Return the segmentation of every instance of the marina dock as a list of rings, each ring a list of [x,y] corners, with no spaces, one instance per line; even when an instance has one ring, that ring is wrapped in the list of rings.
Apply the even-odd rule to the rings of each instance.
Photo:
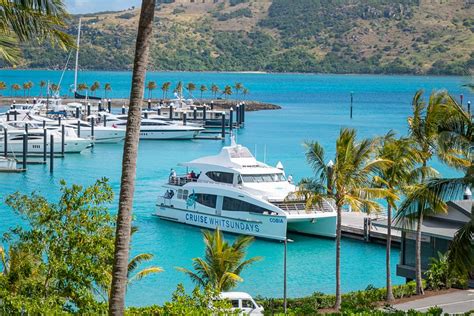
[[[387,229],[373,225],[371,222],[376,220],[379,222],[387,219],[382,215],[369,215],[364,213],[352,212],[342,212],[342,235],[345,237],[370,242],[385,243],[387,236]],[[397,230],[392,230],[392,244],[399,245],[401,240],[401,233]]]

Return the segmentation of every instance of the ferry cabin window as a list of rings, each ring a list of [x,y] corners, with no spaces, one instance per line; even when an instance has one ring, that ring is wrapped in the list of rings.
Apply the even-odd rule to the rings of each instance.
[[[200,204],[211,208],[216,208],[217,197],[216,195],[208,194],[194,193],[189,196],[195,198],[195,201]]]
[[[223,202],[223,210],[228,211],[253,212],[251,213],[263,213],[265,212],[270,213],[272,212],[264,208],[247,202],[232,198],[228,197],[224,197]]]
[[[261,175],[242,175],[243,181],[247,183],[251,183],[270,182],[279,182],[286,181],[286,177],[282,174],[263,174]]]
[[[186,200],[188,197],[188,190],[178,189],[177,196],[178,199],[181,199]]]
[[[233,183],[233,178],[234,174],[233,173],[221,172],[214,171],[210,171],[205,174],[209,177],[209,178],[217,182],[231,184]]]

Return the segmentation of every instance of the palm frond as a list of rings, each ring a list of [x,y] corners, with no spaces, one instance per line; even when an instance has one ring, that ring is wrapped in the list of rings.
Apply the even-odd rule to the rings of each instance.
[[[450,245],[448,257],[452,267],[458,272],[462,274],[466,274],[472,272],[474,265],[474,247],[473,243],[474,229],[474,213],[471,209],[471,220],[469,221],[457,231],[451,244]]]
[[[149,275],[158,273],[163,272],[163,269],[159,267],[149,267],[140,271],[132,277],[128,279],[128,284],[130,284],[135,281],[138,281]]]
[[[136,269],[142,262],[149,261],[153,258],[153,255],[148,253],[143,253],[137,255],[131,259],[128,265],[128,275],[132,274]]]

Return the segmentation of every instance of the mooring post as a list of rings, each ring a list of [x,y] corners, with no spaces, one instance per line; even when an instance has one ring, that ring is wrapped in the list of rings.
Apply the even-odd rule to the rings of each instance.
[[[125,105],[122,105],[121,113],[124,114],[125,114]]]
[[[172,120],[173,120],[173,106],[170,105],[169,108],[169,119]]]
[[[58,126],[61,126],[61,120],[62,120],[60,115],[58,118]]]
[[[54,137],[52,133],[50,136],[50,172],[53,172],[54,168]]]
[[[91,105],[89,102],[87,105],[87,116],[90,116],[91,114]],[[99,103],[99,112],[100,110],[100,101]]]
[[[108,99],[107,103],[108,101],[108,112],[111,113],[111,99]]]
[[[43,119],[42,124],[43,129],[47,128],[46,127],[46,121],[44,120]]]
[[[225,112],[222,112],[221,117],[221,136],[223,140],[225,137]]]
[[[460,101],[461,107],[463,104],[463,98],[464,98],[463,94],[460,94]]]
[[[212,99],[211,102],[211,110],[214,110],[214,103]]]
[[[160,116],[161,116],[161,105],[157,107],[157,115]]]
[[[187,114],[185,111],[183,114],[183,125],[187,125]]]
[[[23,159],[22,163],[23,165],[23,169],[26,170],[27,160],[28,142],[27,138],[28,136],[26,132],[23,135],[23,155],[22,159]]]
[[[94,128],[95,122],[93,117],[90,118],[91,130],[91,137],[93,140],[94,136]]]
[[[37,102],[36,96],[33,100],[33,101],[34,106]]]
[[[81,135],[80,124],[80,120],[78,120],[77,123],[77,136],[80,137]]]
[[[468,113],[470,114],[471,112],[471,101],[468,101],[467,104]]]
[[[80,111],[79,107],[76,107],[76,118],[79,119],[80,117]]]
[[[205,125],[206,117],[206,105],[204,105],[203,108],[203,115],[202,119]]]
[[[14,121],[17,121],[17,112],[15,108],[14,113]]]
[[[102,110],[102,103],[100,100],[98,103],[98,111],[101,112]],[[89,108],[89,112],[88,117],[90,114],[90,110]],[[90,103],[88,103],[88,106],[90,106]]]
[[[193,108],[193,119],[196,120],[197,120],[197,109],[195,105]]]
[[[364,239],[366,242],[370,241],[370,233],[371,219],[369,217],[365,217],[364,220]]]
[[[107,117],[105,114],[103,117],[103,122],[105,128],[107,125]]]
[[[46,163],[47,159],[47,130],[45,127],[43,130],[43,162]]]
[[[245,124],[245,110],[246,104],[244,103],[242,103],[241,108],[241,123],[242,125]]]
[[[147,119],[148,119],[148,112],[144,112],[144,118]]]
[[[8,110],[6,114],[7,118],[7,122],[10,121],[10,113]]]
[[[237,104],[236,109],[236,124],[238,128],[240,125],[240,104]]]
[[[61,125],[61,153],[62,157],[64,157],[65,149],[65,126],[63,125]]]
[[[229,117],[229,129],[231,133],[233,129],[233,111],[234,111],[232,107],[230,108]]]
[[[25,122],[25,132],[27,136],[28,134],[28,123]]]
[[[8,133],[7,128],[4,128],[4,156],[7,157],[8,151]]]
[[[151,110],[151,101],[152,100],[148,99],[148,110]]]

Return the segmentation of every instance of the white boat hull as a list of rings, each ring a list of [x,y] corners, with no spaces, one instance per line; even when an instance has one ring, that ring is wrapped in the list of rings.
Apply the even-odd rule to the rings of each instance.
[[[312,219],[288,219],[288,231],[304,234],[325,237],[332,238],[336,238],[336,228],[337,216],[334,214],[322,214],[317,217]]]
[[[199,134],[199,130],[177,130],[169,131],[171,130],[155,131],[142,130],[140,132],[140,140],[168,140],[179,139],[177,140],[191,139],[195,138]]]
[[[219,229],[223,231],[241,235],[250,235],[255,237],[283,241],[286,237],[287,227],[286,218],[281,216],[272,216],[268,215],[254,216],[252,220],[234,218],[201,212],[189,209],[181,209],[175,208],[169,205],[162,204],[158,204],[156,213],[155,215],[162,219],[204,228],[211,229]]]
[[[91,141],[84,139],[79,139],[77,140],[69,140],[65,141],[64,152],[67,153],[79,153],[91,146]],[[36,140],[28,140],[28,153],[43,154],[44,148],[43,140],[38,139]],[[7,153],[23,153],[23,141],[9,141],[7,145]],[[54,153],[62,153],[61,140],[57,140],[55,137],[54,146]],[[3,140],[0,143],[0,152],[4,153],[4,145]],[[50,149],[50,143],[48,139],[46,150],[49,155]]]
[[[125,136],[125,130],[117,129],[113,130],[115,131],[109,130],[105,130],[95,129],[94,132],[94,143],[117,143],[123,140]],[[92,129],[88,128],[81,127],[80,136],[84,138],[91,138],[91,130]]]

